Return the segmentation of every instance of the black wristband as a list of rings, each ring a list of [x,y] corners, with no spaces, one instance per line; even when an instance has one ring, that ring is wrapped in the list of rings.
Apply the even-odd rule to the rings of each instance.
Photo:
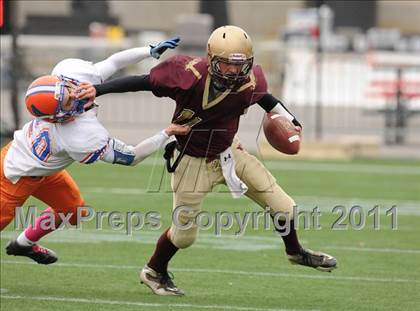
[[[277,104],[281,104],[286,111],[293,116],[293,115],[285,106],[281,101],[276,98],[271,94],[267,93],[262,97],[258,103],[267,113],[271,112],[271,111]],[[294,117],[292,121],[292,123],[296,126],[302,127],[302,126],[298,120]]]
[[[271,111],[277,104],[278,103],[280,103],[281,102],[277,99],[271,94],[267,93],[258,101],[258,103],[267,113]]]

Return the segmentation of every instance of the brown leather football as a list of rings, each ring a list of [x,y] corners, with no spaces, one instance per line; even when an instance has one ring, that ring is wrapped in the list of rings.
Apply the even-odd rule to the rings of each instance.
[[[272,113],[267,113],[264,118],[263,123],[263,129],[266,137],[271,146],[277,150],[283,153],[292,155],[298,153],[300,148],[300,143],[301,137],[300,132],[296,129],[294,124],[285,117],[278,114]]]

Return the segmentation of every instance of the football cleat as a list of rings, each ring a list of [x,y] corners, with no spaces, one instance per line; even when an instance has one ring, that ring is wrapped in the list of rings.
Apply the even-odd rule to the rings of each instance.
[[[307,249],[301,248],[300,253],[292,255],[287,255],[289,261],[293,264],[297,264],[306,266],[311,267],[324,272],[330,272],[337,267],[337,260],[332,256],[321,252],[317,252]]]
[[[140,272],[140,280],[141,284],[144,284],[150,288],[152,292],[158,295],[167,296],[182,296],[186,293],[180,289],[176,287],[172,280],[174,277],[167,272],[165,273],[159,273],[154,270],[146,265]]]
[[[39,245],[35,244],[31,246],[22,246],[18,244],[16,240],[9,242],[6,247],[6,253],[9,255],[20,256],[24,256],[30,258],[39,264],[46,264],[44,265],[55,263],[58,259],[58,258],[54,251],[50,250]]]

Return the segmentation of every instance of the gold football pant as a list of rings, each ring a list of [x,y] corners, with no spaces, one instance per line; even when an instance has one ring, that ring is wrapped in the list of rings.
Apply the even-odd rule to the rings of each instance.
[[[202,203],[207,193],[212,191],[213,187],[217,185],[225,182],[219,160],[214,160],[209,162],[206,158],[201,158],[184,155],[171,179],[171,185],[173,193],[173,209],[179,208],[176,217],[177,224],[173,223],[169,231],[169,236],[173,244],[179,248],[186,248],[193,244],[198,235],[198,229],[194,222],[195,218],[201,209]],[[257,158],[253,156],[243,149],[236,138],[232,145],[232,150],[236,165],[235,169],[238,176],[249,188],[245,195],[264,208],[268,207],[271,213],[280,212],[289,213],[291,219],[293,216],[293,208],[295,204],[294,200],[282,190],[272,175]],[[189,229],[183,229],[181,225],[192,224]],[[188,207],[189,209],[180,207]]]

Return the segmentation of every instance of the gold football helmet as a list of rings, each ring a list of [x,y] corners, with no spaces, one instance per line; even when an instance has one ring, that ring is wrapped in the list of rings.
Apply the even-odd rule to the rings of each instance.
[[[220,27],[213,31],[208,41],[207,48],[209,63],[209,73],[216,83],[231,89],[242,85],[249,76],[253,65],[253,46],[250,36],[242,29],[238,27],[230,25]],[[221,69],[221,63],[228,65],[234,65],[240,68],[236,73],[224,73]]]

